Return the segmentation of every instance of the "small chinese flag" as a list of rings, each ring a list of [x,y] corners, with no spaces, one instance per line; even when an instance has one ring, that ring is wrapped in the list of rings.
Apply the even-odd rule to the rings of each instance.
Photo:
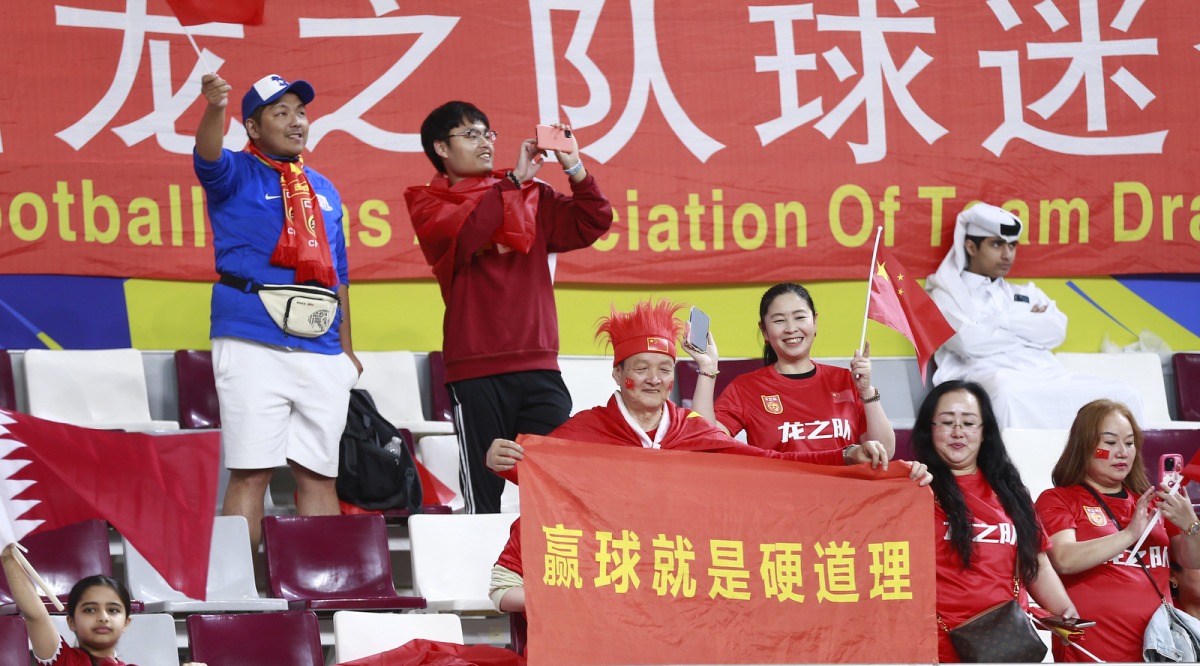
[[[189,26],[215,22],[248,25],[261,25],[263,21],[265,0],[166,0],[175,16],[183,26]]]
[[[928,361],[939,347],[956,333],[946,320],[937,306],[916,281],[910,277],[897,260],[891,256],[887,248],[881,247],[872,280],[868,317],[899,332],[913,344],[921,372],[922,382],[925,382]]]
[[[1187,481],[1200,482],[1200,451],[1197,452],[1183,469],[1182,474]]]

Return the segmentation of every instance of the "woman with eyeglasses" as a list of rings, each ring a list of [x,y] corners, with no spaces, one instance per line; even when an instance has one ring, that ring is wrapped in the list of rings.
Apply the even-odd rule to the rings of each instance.
[[[1081,407],[1072,425],[1066,446],[1052,472],[1053,487],[1039,495],[1036,508],[1053,544],[1048,557],[1074,599],[1078,599],[1080,615],[1098,624],[1071,640],[1106,661],[1143,661],[1143,637],[1149,620],[1164,598],[1169,599],[1170,561],[1174,561],[1187,568],[1200,568],[1200,523],[1189,499],[1183,491],[1169,494],[1152,486],[1142,462],[1143,434],[1129,408],[1112,400],[1096,400]],[[1092,661],[1080,651],[1055,643],[1055,661]],[[1154,518],[1154,525],[1135,557],[1130,552]],[[1161,511],[1161,516],[1154,516],[1155,507]]]
[[[935,520],[939,662],[961,661],[949,639],[948,631],[988,608],[1015,598],[1027,609],[1029,593],[1047,613],[1077,618],[1076,608],[1045,554],[1051,544],[1038,520],[1031,497],[1006,452],[989,397],[980,384],[955,380],[933,387],[921,405],[912,434],[915,459],[926,464],[934,477],[930,486],[935,495]]]

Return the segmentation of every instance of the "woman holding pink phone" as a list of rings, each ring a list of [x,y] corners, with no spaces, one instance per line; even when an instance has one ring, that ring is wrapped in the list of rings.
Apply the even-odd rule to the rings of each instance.
[[[1149,620],[1164,600],[1169,601],[1169,563],[1173,560],[1187,568],[1200,568],[1200,521],[1183,491],[1169,494],[1152,486],[1143,467],[1143,434],[1129,408],[1112,400],[1095,400],[1080,409],[1070,431],[1067,444],[1051,475],[1055,487],[1042,493],[1035,506],[1052,543],[1048,556],[1075,603],[1080,616],[1097,622],[1096,626],[1071,640],[1106,661],[1143,662],[1143,638]],[[1054,661],[1092,661],[1085,653],[1054,641]],[[1161,512],[1136,555],[1130,551],[1151,523],[1156,506]]]

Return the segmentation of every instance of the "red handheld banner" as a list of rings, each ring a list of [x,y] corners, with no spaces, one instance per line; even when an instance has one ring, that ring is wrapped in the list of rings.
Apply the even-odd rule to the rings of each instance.
[[[908,480],[900,463],[884,474],[860,467],[841,468],[736,456],[594,445],[529,436],[521,466],[522,546],[529,628],[527,652],[530,664],[791,663],[929,663],[936,659],[935,589],[932,494]]]

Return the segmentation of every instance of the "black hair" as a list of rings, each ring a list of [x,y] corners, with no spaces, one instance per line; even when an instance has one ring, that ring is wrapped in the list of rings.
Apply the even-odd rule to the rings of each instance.
[[[979,383],[953,380],[937,385],[928,393],[918,411],[911,438],[915,458],[927,465],[934,479],[930,485],[936,500],[947,516],[948,536],[964,570],[970,567],[973,553],[973,517],[951,470],[938,454],[934,446],[932,432],[936,408],[942,396],[955,391],[966,391],[974,396],[979,404],[982,428],[981,443],[976,463],[977,469],[993,490],[1016,529],[1018,570],[1025,584],[1036,580],[1042,532],[1030,494],[1006,451],[991,401],[985,389]]]
[[[481,123],[485,128],[490,129],[490,124],[486,115],[472,104],[460,101],[450,101],[431,111],[422,123],[420,133],[422,146],[426,155],[438,172],[444,174],[446,170],[442,159],[433,146],[435,142],[448,140],[450,131],[464,123],[471,124]]]
[[[964,247],[965,245],[965,241],[970,241],[974,243],[977,248],[981,248],[983,244],[989,237],[984,236],[966,235],[964,241]]]
[[[129,591],[124,584],[111,576],[100,574],[83,578],[74,585],[69,593],[66,611],[68,616],[74,616],[75,611],[84,593],[93,587],[101,586],[111,588],[116,592],[124,607],[125,614],[129,615],[131,607],[131,599]]]
[[[789,282],[776,284],[767,290],[761,298],[759,311],[760,317],[759,327],[761,332],[765,327],[765,319],[770,306],[776,298],[788,293],[794,294],[806,303],[814,317],[817,313],[812,297],[806,288],[798,284]],[[778,356],[775,350],[771,347],[770,342],[764,339],[764,349],[763,354],[764,366],[774,365],[778,360]]]
[[[262,122],[261,118],[267,105],[263,104],[255,108],[249,118],[243,119],[243,125],[245,126],[248,121],[252,120],[261,128]]]
[[[966,265],[962,268],[966,269],[969,268],[973,260],[973,257],[969,251],[968,242],[973,242],[977,251],[983,248],[983,244],[987,241],[988,237],[971,235],[966,235],[964,241],[964,251],[966,258]]]

